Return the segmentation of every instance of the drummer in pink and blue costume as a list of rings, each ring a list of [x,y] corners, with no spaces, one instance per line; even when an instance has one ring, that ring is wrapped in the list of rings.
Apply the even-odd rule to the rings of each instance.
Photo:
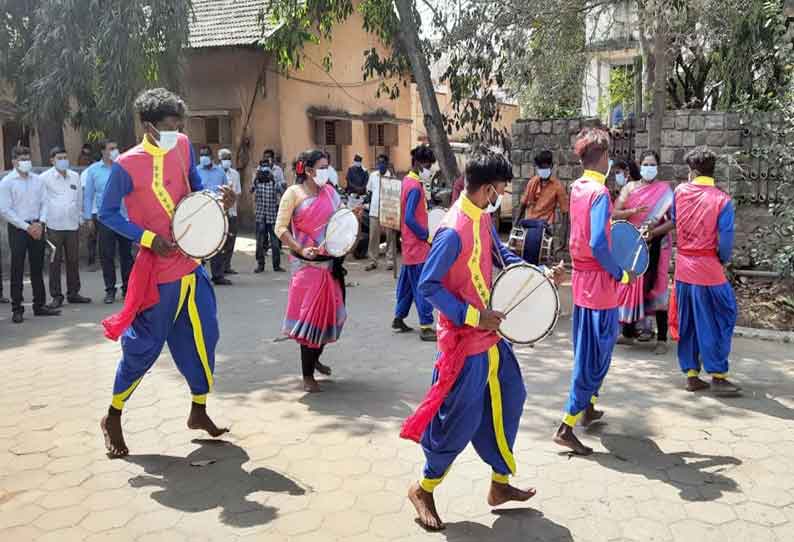
[[[687,375],[687,389],[692,392],[709,388],[709,384],[698,377],[702,369],[712,376],[711,389],[718,393],[736,393],[741,389],[727,379],[732,338],[737,316],[737,307],[733,290],[725,275],[723,268],[731,259],[734,239],[734,208],[730,196],[715,186],[714,174],[716,155],[708,149],[700,148],[691,151],[686,158],[690,171],[690,182],[679,185],[676,189],[672,213],[677,233],[678,248],[675,275],[679,340],[678,357],[681,370]]]
[[[499,207],[506,184],[512,177],[512,167],[507,158],[483,148],[473,156],[466,168],[467,189],[446,215],[434,240],[420,280],[419,289],[439,312],[439,354],[433,376],[434,384],[425,400],[403,426],[401,436],[421,443],[426,460],[422,479],[411,487],[409,497],[416,510],[422,525],[431,530],[444,528],[435,506],[433,491],[442,481],[457,456],[471,443],[482,459],[492,467],[492,481],[487,501],[493,507],[509,501],[526,501],[536,493],[533,489],[523,491],[509,485],[509,476],[515,473],[516,465],[512,451],[526,395],[522,375],[511,345],[496,334],[503,315],[487,309],[495,266],[522,262],[500,242],[490,214]]]
[[[585,426],[604,415],[594,407],[601,386],[609,368],[613,349],[619,328],[617,287],[619,283],[629,284],[633,276],[619,267],[611,253],[610,226],[612,207],[609,191],[605,185],[608,168],[609,133],[599,128],[585,128],[579,134],[574,149],[584,168],[584,174],[571,186],[570,205],[571,227],[569,244],[573,267],[572,286],[574,307],[573,311],[572,334],[574,353],[574,364],[571,386],[563,420],[554,437],[555,443],[569,448],[579,455],[591,455],[592,449],[583,445],[572,431],[580,418]]]
[[[206,398],[213,385],[215,349],[219,336],[215,296],[205,271],[198,263],[176,250],[170,230],[171,217],[177,204],[189,193],[204,188],[193,164],[192,149],[187,137],[176,132],[186,109],[180,97],[164,89],[153,89],[142,92],[134,105],[145,131],[143,142],[121,155],[112,167],[99,211],[99,221],[117,233],[139,244],[141,248],[132,270],[123,311],[103,321],[106,336],[114,340],[121,338],[122,356],[116,374],[111,405],[101,424],[109,457],[119,457],[129,454],[121,428],[121,413],[125,404],[159,356],[166,341],[178,368],[188,382],[192,397],[191,409],[187,424],[190,429],[203,429],[216,438],[227,431],[216,426],[206,413]],[[224,189],[224,203],[227,208],[234,202],[234,195]],[[129,220],[121,214],[122,199],[128,212]]]
[[[397,303],[392,328],[398,332],[407,332],[413,330],[403,322],[408,315],[412,304],[416,304],[418,314],[422,341],[436,341],[436,334],[433,329],[433,308],[418,288],[420,277],[430,249],[427,201],[425,195],[424,183],[429,180],[431,166],[435,161],[434,153],[428,145],[420,145],[411,151],[412,161],[412,168],[403,180],[401,196],[402,206],[401,234],[402,250],[402,262],[396,290]]]

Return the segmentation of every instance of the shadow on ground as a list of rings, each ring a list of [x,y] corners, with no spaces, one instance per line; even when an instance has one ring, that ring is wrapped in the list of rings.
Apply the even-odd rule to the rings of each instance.
[[[514,542],[573,542],[573,537],[569,529],[548,519],[540,511],[531,508],[498,510],[492,512],[498,517],[491,527],[479,523],[466,521],[447,523],[443,533],[448,541],[453,542],[485,541]]]
[[[257,492],[284,493],[291,495],[303,495],[306,491],[295,482],[281,474],[265,468],[258,468],[248,472],[242,467],[250,458],[244,449],[228,441],[195,439],[200,447],[184,458],[157,454],[147,455],[130,455],[124,459],[143,468],[146,474],[129,479],[130,486],[138,488],[155,487],[160,489],[151,493],[151,498],[166,507],[186,512],[199,512],[220,508],[220,519],[223,523],[237,527],[250,527],[265,524],[275,519],[279,513],[277,509],[249,499],[250,495]]]

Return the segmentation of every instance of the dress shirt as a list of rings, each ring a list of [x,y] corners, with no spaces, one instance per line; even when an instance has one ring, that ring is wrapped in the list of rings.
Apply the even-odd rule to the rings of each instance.
[[[231,187],[235,194],[239,197],[242,191],[239,172],[235,168],[230,168],[225,171],[227,181],[227,185]],[[237,201],[228,211],[229,216],[236,217],[237,215]]]
[[[204,189],[219,192],[219,188],[227,184],[227,179],[226,174],[222,167],[213,164],[209,167],[199,166],[197,169],[198,173],[201,178]]]
[[[369,179],[367,185],[366,190],[371,193],[371,197],[369,209],[369,216],[373,218],[379,218],[380,185],[381,179],[381,174],[379,170],[375,170],[369,175]]]
[[[22,177],[15,168],[0,181],[0,215],[9,223],[20,229],[27,230],[32,221],[46,222],[46,211],[44,183],[39,176],[31,172],[26,177]]]
[[[83,203],[83,194],[79,175],[70,169],[63,174],[53,167],[40,175],[45,187],[45,199],[47,210],[47,225],[50,229],[60,231],[77,231],[81,223]]]
[[[89,219],[101,209],[105,190],[113,166],[106,164],[101,160],[89,166],[86,172],[86,185],[84,189],[84,208],[83,206],[84,219]],[[122,205],[121,210],[122,216],[127,217],[126,208]]]

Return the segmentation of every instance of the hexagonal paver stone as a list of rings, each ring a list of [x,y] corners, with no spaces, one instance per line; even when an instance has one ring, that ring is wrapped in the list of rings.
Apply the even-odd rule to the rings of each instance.
[[[720,534],[725,541],[758,542],[768,542],[776,539],[773,532],[770,528],[755,524],[743,521],[736,521],[718,527]]]
[[[706,524],[698,520],[686,519],[686,520],[674,522],[670,525],[670,530],[673,536],[674,540],[684,542],[724,542],[717,526]]]
[[[736,515],[730,506],[724,504],[711,501],[703,502],[690,502],[683,505],[689,517],[695,519],[708,523],[716,525],[726,523],[735,519]]]
[[[347,510],[340,512],[334,512],[326,515],[324,520],[318,532],[318,536],[325,536],[327,533],[331,535],[342,537],[346,539],[354,535],[363,534],[368,530],[371,519],[371,515],[358,510]]]
[[[770,527],[781,525],[787,522],[787,518],[783,512],[777,508],[762,504],[753,502],[747,502],[739,505],[735,507],[736,513],[740,519],[754,523],[764,525]]]
[[[665,525],[659,522],[643,518],[634,518],[623,524],[623,537],[637,542],[664,542],[672,539],[671,533]]]
[[[122,527],[128,523],[134,516],[134,511],[125,507],[106,510],[91,512],[83,521],[81,525],[86,529],[92,532],[101,532]]]
[[[277,531],[290,537],[302,534],[318,531],[323,520],[322,515],[310,510],[295,512],[278,518],[275,523],[275,527]]]
[[[80,523],[87,513],[85,509],[79,506],[71,506],[48,511],[38,517],[34,523],[35,526],[45,531],[52,531],[75,526]]]

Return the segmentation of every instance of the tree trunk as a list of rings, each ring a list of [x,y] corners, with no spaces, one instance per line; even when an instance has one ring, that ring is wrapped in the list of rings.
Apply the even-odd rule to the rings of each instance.
[[[63,119],[47,119],[41,121],[37,124],[36,131],[39,139],[40,159],[40,163],[45,166],[49,166],[50,162],[50,150],[56,146],[64,146]]]
[[[412,0],[394,0],[401,24],[400,39],[406,55],[409,60],[424,114],[424,124],[443,176],[451,184],[460,174],[455,157],[450,144],[438,103],[427,60],[424,56],[421,49],[418,30],[414,16],[414,6]]]
[[[649,144],[650,148],[658,150],[661,146],[662,133],[664,113],[666,109],[667,89],[666,82],[667,66],[669,58],[668,51],[667,35],[662,28],[657,28],[653,43],[655,63],[654,69],[653,98],[652,114],[649,131]]]

